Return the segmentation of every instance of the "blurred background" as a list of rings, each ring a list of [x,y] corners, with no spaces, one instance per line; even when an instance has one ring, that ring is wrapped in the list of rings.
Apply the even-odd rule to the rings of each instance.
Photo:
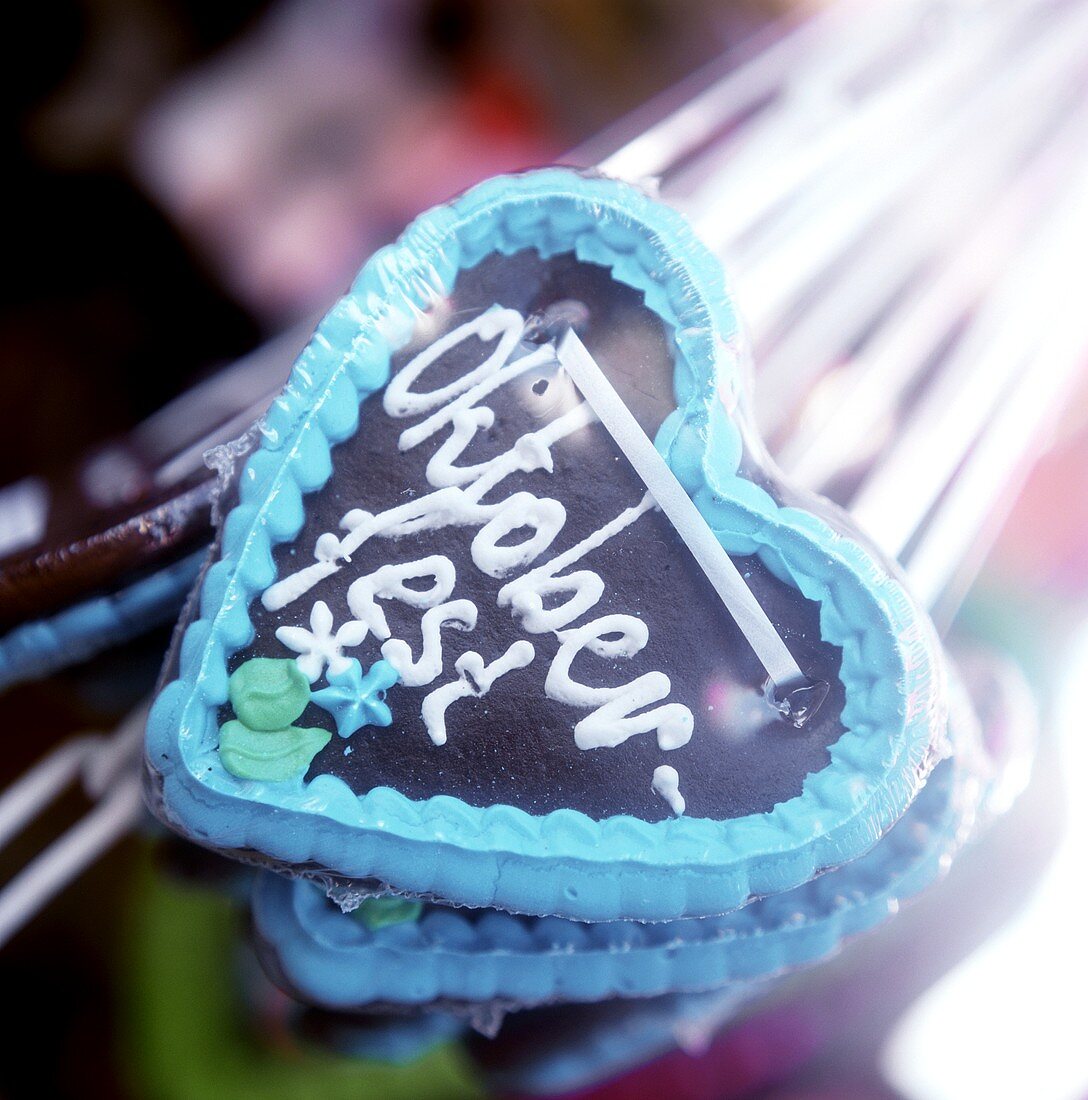
[[[278,334],[312,322],[340,293],[363,259],[425,208],[494,173],[565,159],[591,164],[648,129],[720,73],[738,69],[819,7],[731,0],[435,0],[260,0],[91,0],[24,5],[7,37],[8,280],[0,317],[0,390],[5,417],[0,486],[60,470],[132,428],[177,395]],[[1018,699],[1040,741],[1028,790],[939,887],[887,928],[800,983],[755,1021],[658,1059],[656,1076],[634,1073],[598,1090],[601,1096],[653,1096],[666,1080],[678,1095],[806,1097],[1088,1097],[1088,1059],[1081,1036],[1088,1014],[1088,961],[1082,935],[1088,821],[1076,789],[1086,761],[1081,726],[1088,668],[1088,401],[1084,357],[987,519],[990,529],[947,616],[951,644],[967,663],[982,650],[980,680],[993,673],[995,653],[1013,671],[989,695],[1010,709]],[[285,1029],[283,1000],[233,948],[245,917],[187,868],[185,853],[141,835],[124,839],[0,951],[0,984],[10,1008],[0,1060],[0,1096],[422,1095],[418,1078],[360,1077],[350,1060],[304,1051]],[[0,697],[5,785],[73,730],[109,728],[151,689],[170,633],[160,631]],[[0,882],[89,805],[76,790],[0,852]],[[761,351],[779,354],[807,299],[803,295],[755,325],[758,412]],[[677,202],[714,227],[714,174],[702,166],[676,182]],[[474,1095],[478,1072],[457,1052],[432,1068],[431,1095]],[[738,297],[760,317],[759,256],[738,246]],[[831,367],[807,386],[818,418],[839,399]],[[848,504],[861,476],[848,461],[822,486]],[[905,412],[883,424],[885,452],[892,453]],[[1057,102],[1047,125],[1064,126],[1075,109]],[[1080,266],[1043,273],[1082,286]],[[807,413],[776,425],[782,447]],[[988,267],[979,291],[998,280],[1008,255]],[[834,117],[842,132],[859,113],[845,103]],[[969,211],[976,218],[1000,201],[997,189]],[[768,371],[766,392],[794,374]],[[924,397],[924,372],[902,406]],[[785,219],[782,240],[804,239]],[[1084,13],[1082,0],[1053,7]],[[179,1062],[180,1047],[203,1054]]]
[[[328,304],[375,246],[390,240],[417,212],[496,172],[549,162],[752,33],[777,12],[774,5],[685,2],[682,19],[670,4],[641,0],[609,3],[365,2],[342,0],[216,3],[107,1],[33,5],[20,14],[19,62],[9,66],[7,161],[13,205],[11,283],[3,317],[2,368],[7,401],[23,410],[3,451],[2,482],[61,460],[150,414],[193,377],[250,349],[260,338]]]

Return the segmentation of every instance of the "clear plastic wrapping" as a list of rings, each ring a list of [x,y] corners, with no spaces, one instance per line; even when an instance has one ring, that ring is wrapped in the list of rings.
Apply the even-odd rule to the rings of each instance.
[[[319,328],[230,475],[220,537],[149,724],[148,761],[155,804],[166,821],[203,843],[337,884],[347,898],[374,889],[578,921],[669,920],[718,914],[803,884],[824,869],[861,857],[901,817],[948,742],[944,663],[931,627],[891,568],[832,506],[784,487],[755,437],[746,409],[744,355],[722,270],[679,215],[628,184],[561,168],[492,180],[417,219],[398,243],[376,254]]]

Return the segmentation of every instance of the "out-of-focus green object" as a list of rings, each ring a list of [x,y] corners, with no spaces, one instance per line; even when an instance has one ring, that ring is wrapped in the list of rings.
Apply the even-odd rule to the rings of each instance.
[[[397,924],[418,921],[422,913],[423,907],[421,902],[409,899],[389,896],[364,899],[353,915],[369,930],[374,931]]]
[[[296,1045],[286,1032],[260,1035],[240,982],[239,935],[244,925],[236,901],[211,889],[179,883],[155,868],[146,849],[134,874],[121,988],[120,1064],[134,1095],[159,1100],[328,1100],[378,1098],[385,1100],[453,1100],[483,1096],[459,1047],[452,1044],[441,1046],[411,1065],[399,1067],[371,1061],[361,1061]]]

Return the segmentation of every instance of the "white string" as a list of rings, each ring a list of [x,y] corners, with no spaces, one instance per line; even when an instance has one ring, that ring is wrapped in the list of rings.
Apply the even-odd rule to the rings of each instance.
[[[100,737],[82,737],[60,746],[35,765],[22,777],[6,789],[0,797],[0,847],[4,846],[38,815],[44,805],[52,801],[77,778],[88,758],[90,750],[100,743]]]
[[[1084,39],[1088,32],[1088,10],[1083,8],[1057,23],[1019,58],[1016,65],[1003,68],[963,105],[946,106],[944,119],[907,155],[889,158],[889,169],[874,174],[869,182],[848,192],[832,211],[811,218],[807,227],[795,234],[790,249],[781,248],[753,269],[736,273],[742,296],[761,307],[747,310],[748,321],[757,341],[783,322],[789,304],[828,267],[833,258],[860,239],[862,232],[874,233],[868,222],[926,171],[934,174],[913,211],[923,210],[921,231],[915,235],[922,256],[927,234],[933,244],[947,214],[925,217],[925,208],[934,201],[934,193],[948,195],[951,207],[968,202],[972,196],[971,178],[984,177],[973,185],[976,193],[987,188],[985,165],[996,162],[992,177],[1009,176],[1009,161],[1025,148],[1067,93],[1068,85],[1085,71]],[[811,345],[802,356],[800,342],[807,333],[799,333],[763,363],[759,393],[759,422],[769,434],[783,427],[821,362]],[[811,311],[806,329],[811,330],[819,316],[829,326],[834,316],[843,331],[851,328],[842,300],[833,300],[829,294],[823,298],[823,311]],[[895,248],[895,231],[880,226],[879,236],[889,248]],[[899,221],[911,222],[910,202]],[[864,300],[856,316],[865,317]]]
[[[1088,363],[1088,318],[1081,275],[1084,253],[1088,245],[1088,209],[1082,198],[1088,191],[1088,171],[1082,170],[1069,194],[1076,197],[1062,213],[1065,248],[1053,252],[1043,281],[1049,288],[1045,311],[1035,315],[1034,337],[1025,347],[1014,341],[1008,376],[1013,380],[936,509],[905,562],[916,595],[930,605],[937,602],[996,506],[999,516],[1007,513],[1016,497],[1015,486],[1027,477],[1033,448],[1061,413],[1067,397]]]
[[[807,141],[798,141],[776,160],[750,165],[748,171],[736,170],[724,173],[706,193],[707,208],[690,212],[699,235],[714,249],[723,249],[823,168],[838,163],[858,148],[869,147],[922,117],[935,118],[948,107],[951,94],[969,87],[1007,52],[1014,29],[1026,10],[1024,2],[986,6],[978,33],[968,35],[942,34],[917,61],[873,95],[857,100],[830,125]]]
[[[768,102],[760,109],[757,101],[745,103],[751,114],[734,111],[718,120],[717,127],[724,135],[697,154],[662,172],[661,193],[690,217],[697,218],[712,202],[713,188],[724,173],[736,174],[746,161],[758,173],[798,143],[809,142],[816,133],[838,123],[862,90],[855,88],[863,74],[877,67],[879,80],[888,79],[920,43],[929,46],[933,32],[933,17],[938,8],[948,12],[945,5],[924,0],[919,3],[867,3],[851,11],[849,28],[837,28],[839,33],[811,33],[820,28],[819,18],[794,30],[792,40],[781,43],[794,48],[782,57],[773,88],[747,82],[745,66],[733,71],[724,83],[737,83],[749,97],[756,88]],[[847,13],[844,4],[827,8],[823,15],[839,20]],[[767,60],[769,51],[755,60]]]
[[[976,544],[980,530],[987,524],[995,536],[999,525],[991,521],[1007,515],[1018,495],[1018,489],[1029,473],[1034,449],[1060,415],[1066,397],[1082,375],[1088,355],[1088,314],[1081,301],[1066,303],[1063,316],[1054,320],[1054,328],[1044,337],[1037,353],[1021,364],[1018,379],[987,426],[905,563],[915,595],[931,606],[941,597],[968,553]]]
[[[807,680],[761,605],[679,481],[575,333],[567,332],[557,352],[560,363],[632,466],[656,502],[681,537],[763,665],[780,698]]]
[[[906,2],[879,3],[874,0],[841,0],[782,34],[746,63],[733,69],[671,110],[660,115],[632,139],[597,162],[599,170],[627,180],[663,176],[706,143],[730,121],[778,91],[795,71],[817,56],[825,58],[834,53],[845,36],[867,39],[918,21],[919,9],[931,5]],[[705,74],[699,73],[686,82],[689,89],[705,82]]]

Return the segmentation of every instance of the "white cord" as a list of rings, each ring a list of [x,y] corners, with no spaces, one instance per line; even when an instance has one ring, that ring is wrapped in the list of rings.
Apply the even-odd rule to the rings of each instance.
[[[565,335],[558,352],[560,363],[650,492],[651,496],[682,539],[764,667],[781,700],[792,690],[808,681],[763,608],[681,484],[573,330]]]

